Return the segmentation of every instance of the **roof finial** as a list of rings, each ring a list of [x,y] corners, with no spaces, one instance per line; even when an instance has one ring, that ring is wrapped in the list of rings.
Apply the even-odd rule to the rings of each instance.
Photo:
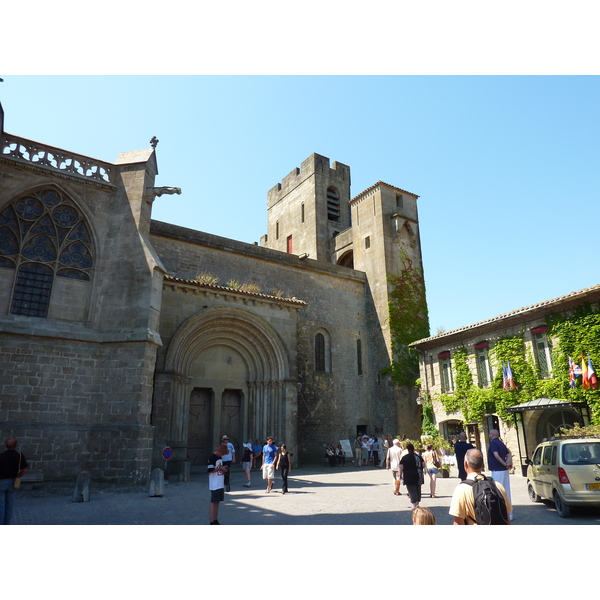
[[[151,148],[156,148],[157,145],[159,141],[156,136],[153,136],[151,140],[150,141],[150,145],[153,147]]]

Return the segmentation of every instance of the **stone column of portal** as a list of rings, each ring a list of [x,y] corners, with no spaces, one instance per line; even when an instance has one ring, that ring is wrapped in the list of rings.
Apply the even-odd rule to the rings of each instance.
[[[253,443],[258,437],[256,429],[256,407],[255,386],[255,382],[247,382],[248,395],[247,404],[247,430],[250,442]]]
[[[224,388],[213,388],[214,398],[214,404],[212,430],[213,449],[220,444],[221,436],[225,434],[230,436],[229,432],[222,431],[222,412]]]
[[[248,421],[249,409],[248,411],[249,394],[242,389],[240,398],[241,408],[241,429],[240,434],[242,439],[241,439],[240,443],[244,443],[248,441],[249,428]],[[241,456],[243,453],[242,447],[239,450]]]
[[[188,414],[189,416],[189,402],[190,390],[188,389],[191,379],[181,374],[174,374],[172,377],[172,404],[170,436],[169,445],[173,452],[172,458],[169,460],[167,468],[167,478],[170,473],[178,473],[182,462],[187,460]]]
[[[272,405],[273,425],[274,435],[280,444],[285,442],[285,433],[282,418],[282,391],[283,387],[281,381],[275,381],[270,384],[271,389]]]

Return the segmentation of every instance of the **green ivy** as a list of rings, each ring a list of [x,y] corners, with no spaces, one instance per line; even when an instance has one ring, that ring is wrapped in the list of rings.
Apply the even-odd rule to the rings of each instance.
[[[428,397],[423,405],[422,424],[422,434],[431,436],[436,437],[440,435],[438,430],[435,425],[435,421],[432,401]]]
[[[570,389],[568,359],[569,355],[581,366],[581,355],[587,360],[588,352],[594,365],[600,366],[600,313],[592,311],[589,306],[584,306],[568,317],[553,314],[546,319],[548,326],[548,340],[555,337],[558,341],[557,346],[552,348],[553,377],[549,379],[540,379],[539,371],[531,351],[525,347],[523,334],[501,337],[490,351],[489,358],[496,371],[496,375],[489,388],[482,389],[475,385],[468,364],[469,355],[465,348],[460,348],[453,354],[453,367],[455,374],[455,390],[453,394],[443,393],[437,397],[447,412],[461,411],[466,422],[482,422],[486,414],[497,413],[505,422],[512,423],[515,415],[506,411],[509,407],[539,398],[549,398],[587,402],[591,412],[591,423],[600,425],[600,388],[584,390],[579,380],[575,389]],[[516,389],[503,390],[502,368],[506,361],[510,362]]]
[[[561,393],[561,397],[574,401],[584,401],[588,404],[591,414],[591,423],[600,425],[600,388],[585,390],[581,384],[581,378],[578,378],[575,389],[571,389],[569,383],[569,371],[568,360],[569,356],[581,367],[582,355],[587,363],[588,353],[596,370],[600,363],[600,313],[592,311],[589,305],[580,306],[571,316],[565,318],[560,315],[552,315],[546,319],[549,329],[547,334],[558,339],[557,347],[553,349],[552,355],[553,365],[553,375],[557,391]]]
[[[399,275],[388,275],[388,282],[393,286],[389,296],[388,310],[391,339],[392,360],[390,366],[383,369],[382,374],[390,374],[394,382],[398,385],[408,385],[413,386],[419,375],[419,355],[417,350],[408,346],[412,342],[429,336],[429,325],[428,312],[425,294],[425,285],[422,269],[415,267],[403,248],[400,252],[401,269]]]

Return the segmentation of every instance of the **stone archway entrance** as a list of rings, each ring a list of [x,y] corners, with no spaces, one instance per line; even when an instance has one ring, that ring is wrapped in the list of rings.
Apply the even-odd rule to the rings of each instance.
[[[172,337],[166,356],[165,370],[171,380],[170,397],[171,414],[169,443],[173,449],[175,461],[192,460],[194,464],[203,464],[223,434],[227,434],[239,454],[243,442],[271,435],[277,439],[286,439],[287,445],[296,445],[297,383],[291,380],[288,355],[284,345],[276,331],[263,319],[249,311],[235,307],[223,307],[217,306],[197,313],[182,324]]]

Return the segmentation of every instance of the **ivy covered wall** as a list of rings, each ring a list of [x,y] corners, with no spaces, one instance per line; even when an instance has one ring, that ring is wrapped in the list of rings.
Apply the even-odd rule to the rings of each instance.
[[[557,313],[548,315],[545,320],[548,327],[547,335],[552,347],[552,370],[550,378],[542,378],[530,344],[525,343],[526,325],[522,326],[520,333],[499,337],[490,350],[489,356],[495,375],[490,387],[480,388],[476,382],[476,376],[469,367],[469,359],[473,358],[466,346],[459,347],[452,355],[455,388],[453,393],[442,393],[436,397],[448,413],[460,411],[466,422],[483,422],[485,415],[495,413],[509,425],[513,423],[514,414],[507,412],[506,408],[539,398],[550,398],[571,401],[585,401],[589,405],[592,424],[600,424],[600,387],[584,389],[579,378],[574,389],[570,387],[569,356],[580,366],[582,354],[587,362],[588,354],[594,366],[600,364],[600,312],[595,311],[587,303],[568,316]],[[506,390],[503,386],[503,366],[508,360],[512,370],[515,386]]]

